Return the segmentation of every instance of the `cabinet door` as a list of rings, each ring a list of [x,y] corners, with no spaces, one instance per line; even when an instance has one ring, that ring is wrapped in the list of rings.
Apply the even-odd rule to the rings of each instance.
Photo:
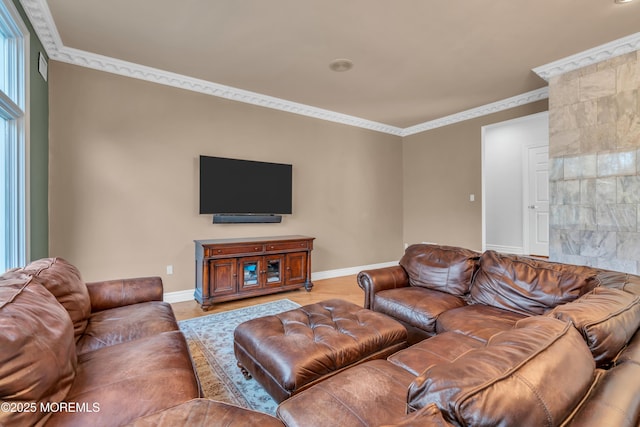
[[[262,257],[244,257],[239,260],[240,273],[241,275],[239,282],[239,292],[255,289],[263,288],[262,276],[261,272],[263,268],[263,264]]]
[[[237,259],[223,259],[221,260],[216,260],[208,261],[209,265],[209,286],[210,296],[222,295],[235,293],[237,289]]]
[[[285,285],[288,285],[305,283],[307,270],[307,252],[296,252],[294,253],[290,253],[286,255],[286,268]]]
[[[263,273],[264,283],[265,287],[279,287],[283,285],[284,281],[284,255],[270,255],[264,257],[264,268]]]

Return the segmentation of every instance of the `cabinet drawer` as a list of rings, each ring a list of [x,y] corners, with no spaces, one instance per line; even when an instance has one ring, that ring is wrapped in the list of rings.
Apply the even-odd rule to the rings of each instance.
[[[205,257],[212,257],[216,256],[229,255],[259,253],[264,251],[264,245],[260,244],[254,244],[256,245],[251,245],[220,247],[209,247],[205,248]]]
[[[308,241],[299,241],[295,242],[285,242],[271,243],[267,243],[265,249],[268,251],[280,251],[284,250],[303,249],[308,249],[309,245]]]

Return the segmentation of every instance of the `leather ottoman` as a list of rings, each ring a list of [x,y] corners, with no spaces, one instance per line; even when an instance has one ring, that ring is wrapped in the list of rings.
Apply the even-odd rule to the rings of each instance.
[[[278,403],[324,379],[351,366],[370,360],[384,358],[407,346],[407,332],[404,326],[386,315],[369,310],[347,301],[332,299],[278,314],[250,320],[239,325],[234,332],[234,351],[239,366],[247,378],[254,377]]]

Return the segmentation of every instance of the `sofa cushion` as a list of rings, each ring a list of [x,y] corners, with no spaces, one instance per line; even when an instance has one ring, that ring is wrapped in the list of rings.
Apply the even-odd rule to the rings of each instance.
[[[563,321],[570,321],[582,334],[589,347],[598,366],[601,367],[610,364],[633,336],[640,325],[640,297],[620,290],[599,287],[572,302],[557,307],[548,314]]]
[[[427,369],[437,364],[451,362],[471,349],[483,347],[484,342],[465,335],[453,332],[446,332],[426,339],[403,350],[397,352],[387,358],[388,361],[406,370],[415,376],[419,375]]]
[[[516,322],[526,317],[521,314],[490,306],[481,304],[473,304],[449,310],[439,315],[436,322],[436,332],[439,334],[446,332],[455,332],[466,335],[485,342],[494,335],[500,332],[512,329]]]
[[[362,427],[392,424],[404,417],[406,413],[406,390],[415,376],[381,358],[358,365],[341,372],[282,402],[277,409],[277,416],[289,427],[357,426]]]
[[[48,427],[73,425],[84,426],[119,426],[130,422],[139,417],[148,415],[200,396],[199,384],[193,369],[188,347],[184,337],[180,331],[159,333],[154,336],[103,348],[78,356],[78,364],[76,378],[66,400],[92,409],[97,404],[96,412],[55,412],[48,421]]]
[[[170,304],[158,301],[147,302],[124,306],[96,312],[91,315],[84,333],[77,344],[77,353],[81,354],[101,348],[150,336],[163,332],[179,329]]]
[[[566,426],[593,427],[611,426],[620,427],[637,427],[640,419],[640,377],[640,365],[631,363],[613,367],[605,371],[600,371],[601,376],[596,385],[592,389],[577,412]]]
[[[411,286],[417,286],[461,296],[468,293],[480,254],[470,250],[457,247],[426,244],[416,244],[408,247],[399,263],[407,271]]]
[[[197,427],[222,426],[227,427],[284,427],[283,423],[275,417],[259,412],[226,403],[206,399],[198,398],[144,417],[136,419],[133,423],[127,425],[127,427],[174,427],[178,426]]]
[[[597,286],[596,270],[589,267],[556,263],[513,255],[501,254],[490,250],[484,252],[481,257],[479,269],[474,279],[471,289],[471,301],[509,310],[526,315],[540,315],[560,304],[572,301]]]
[[[74,266],[61,258],[45,258],[32,262],[21,270],[28,274],[32,274],[39,277],[41,283],[55,296],[58,301],[67,311],[73,323],[75,338],[77,342],[87,326],[87,320],[91,311],[91,305],[88,292],[85,284],[81,277],[79,270]]]
[[[76,365],[75,343],[72,323],[66,311],[56,300],[53,295],[32,276],[16,272],[6,274],[0,277],[0,400],[14,410],[0,412],[0,425],[5,426],[34,425],[44,419],[48,415],[40,411],[42,405],[60,402],[65,398],[74,380]],[[30,405],[20,410],[17,404]]]
[[[442,415],[442,413],[436,405],[430,405],[426,407],[402,417],[402,419],[392,424],[386,424],[378,427],[453,427],[453,425],[446,421]]]
[[[388,290],[377,292],[374,298],[376,311],[386,314],[409,325],[420,329],[430,334],[434,334],[437,317],[442,313],[448,310],[466,305],[464,298],[447,293],[420,287],[407,287]]]
[[[579,403],[592,384],[595,372],[595,364],[587,347],[580,335],[572,325],[550,317],[538,316],[520,320],[512,330],[499,333],[492,337],[484,348],[470,350],[452,362],[433,366],[416,378],[409,388],[408,401],[410,410],[417,410],[434,403],[438,406],[447,420],[457,425],[490,426],[498,425],[511,426],[539,426],[559,425]]]

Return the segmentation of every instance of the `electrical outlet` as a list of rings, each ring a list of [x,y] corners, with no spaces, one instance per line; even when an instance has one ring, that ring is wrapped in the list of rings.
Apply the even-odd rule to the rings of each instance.
[[[173,273],[173,265],[167,265],[166,268],[166,274],[168,275],[172,275]]]

